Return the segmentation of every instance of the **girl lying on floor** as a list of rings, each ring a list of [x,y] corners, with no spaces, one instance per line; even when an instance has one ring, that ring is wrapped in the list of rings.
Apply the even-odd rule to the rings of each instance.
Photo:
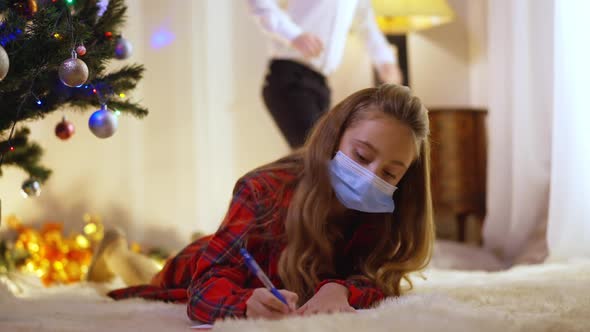
[[[208,324],[223,317],[278,318],[288,315],[343,311],[370,307],[385,297],[400,295],[400,284],[411,272],[422,269],[429,263],[434,237],[429,176],[429,125],[427,111],[405,86],[383,85],[354,93],[328,112],[319,120],[303,148],[280,160],[251,171],[237,182],[227,214],[216,234],[196,240],[167,262],[160,272],[144,258],[130,252],[123,237],[114,231],[106,236],[89,271],[89,280],[100,280],[106,272],[118,274],[130,285],[145,284],[112,291],[108,295],[115,299],[135,297],[188,303],[188,317]],[[286,299],[288,304],[282,303],[249,271],[240,253],[240,248],[246,248]]]

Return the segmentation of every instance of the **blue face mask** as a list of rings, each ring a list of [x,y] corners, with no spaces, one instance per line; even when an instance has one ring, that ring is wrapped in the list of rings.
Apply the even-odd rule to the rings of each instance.
[[[394,207],[393,194],[397,188],[380,178],[369,170],[360,165],[340,151],[338,151],[335,157],[330,161],[329,168],[331,178],[331,182],[337,198],[347,208],[364,212],[373,213],[390,213],[394,211]]]

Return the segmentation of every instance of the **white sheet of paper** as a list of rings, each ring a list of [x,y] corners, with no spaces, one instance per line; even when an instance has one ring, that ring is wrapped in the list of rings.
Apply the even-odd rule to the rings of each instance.
[[[191,329],[209,329],[213,328],[213,325],[207,324],[197,324],[199,325],[195,325],[191,326]]]

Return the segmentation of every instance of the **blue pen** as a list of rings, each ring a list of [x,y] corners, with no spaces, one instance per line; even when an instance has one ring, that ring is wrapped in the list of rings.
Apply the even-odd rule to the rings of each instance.
[[[241,255],[244,257],[246,264],[251,272],[256,275],[259,279],[270,292],[277,298],[286,305],[288,305],[287,301],[279,291],[275,287],[270,280],[257,263],[245,248],[241,248],[240,251]]]

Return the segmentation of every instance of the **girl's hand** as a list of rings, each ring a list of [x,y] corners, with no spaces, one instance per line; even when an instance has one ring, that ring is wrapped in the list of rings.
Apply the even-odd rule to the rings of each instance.
[[[292,41],[292,46],[297,50],[304,55],[305,58],[312,58],[316,57],[321,54],[324,46],[320,38],[312,34],[308,33],[303,33],[298,36]]]
[[[317,293],[306,303],[302,307],[297,310],[297,314],[304,315],[311,315],[321,313],[348,312],[355,312],[355,309],[348,304],[348,290],[346,287],[336,283],[327,283],[319,289]]]
[[[256,288],[253,292],[249,299],[246,302],[246,316],[249,318],[256,318],[279,319],[294,312],[295,311],[298,298],[298,294],[285,290],[278,290],[284,296],[288,304],[287,306],[278,299],[266,288]]]

